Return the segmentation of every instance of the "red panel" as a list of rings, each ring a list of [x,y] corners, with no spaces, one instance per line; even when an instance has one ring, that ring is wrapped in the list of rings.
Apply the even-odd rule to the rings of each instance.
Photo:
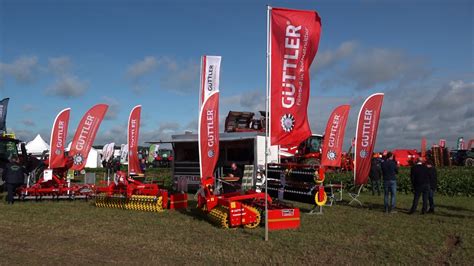
[[[298,229],[300,225],[300,210],[297,208],[291,208],[289,209],[277,209],[268,211],[268,226],[269,230]]]
[[[188,206],[188,195],[184,193],[177,193],[175,194],[171,194],[170,196],[170,200],[169,209],[186,209]]]

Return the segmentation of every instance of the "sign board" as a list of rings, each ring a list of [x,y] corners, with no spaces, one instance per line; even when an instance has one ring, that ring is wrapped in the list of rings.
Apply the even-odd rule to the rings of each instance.
[[[47,169],[45,170],[44,170],[43,174],[43,178],[44,182],[49,181],[53,179],[52,176],[53,178],[53,170],[51,169]]]

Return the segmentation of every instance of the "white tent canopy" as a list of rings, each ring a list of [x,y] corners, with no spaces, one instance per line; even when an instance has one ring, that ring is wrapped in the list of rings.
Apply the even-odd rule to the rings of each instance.
[[[33,155],[40,155],[44,152],[43,151],[51,149],[50,148],[50,147],[43,139],[40,135],[39,133],[34,139],[26,144],[26,147],[27,153],[31,153]]]

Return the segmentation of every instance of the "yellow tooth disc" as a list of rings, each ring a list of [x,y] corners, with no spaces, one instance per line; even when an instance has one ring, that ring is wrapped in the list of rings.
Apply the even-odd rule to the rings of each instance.
[[[116,208],[130,210],[150,211],[154,212],[158,212],[163,211],[162,202],[162,196],[157,197],[153,196],[135,195],[127,199],[119,197],[110,196],[102,195],[97,195],[95,199],[95,206],[100,207],[112,208]]]
[[[261,216],[259,211],[255,208],[248,205],[245,205],[243,204],[241,205],[248,209],[246,210],[249,211],[253,212],[256,216],[256,221],[254,223],[246,224],[243,226],[246,228],[254,228],[258,227],[261,221]]]
[[[228,218],[229,212],[228,208],[224,206],[217,206],[208,213],[209,220],[214,224],[222,228],[228,228],[230,227]]]

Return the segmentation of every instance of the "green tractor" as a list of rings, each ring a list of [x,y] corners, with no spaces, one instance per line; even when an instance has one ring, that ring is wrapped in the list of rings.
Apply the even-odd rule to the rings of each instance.
[[[2,134],[0,137],[0,176],[3,178],[0,178],[0,192],[3,192],[4,188],[3,174],[3,170],[10,161],[11,158],[15,156],[20,159],[20,164],[30,173],[30,177],[35,175],[41,174],[44,164],[39,160],[32,156],[27,154],[24,142],[20,144],[21,148],[21,154],[18,150],[18,145],[20,142],[20,140],[16,139],[14,135],[10,134]]]

